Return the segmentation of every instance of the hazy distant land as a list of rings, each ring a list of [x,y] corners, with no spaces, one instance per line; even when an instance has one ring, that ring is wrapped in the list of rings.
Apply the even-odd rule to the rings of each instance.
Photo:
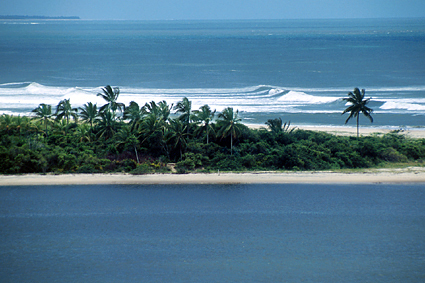
[[[5,20],[35,20],[78,20],[81,18],[77,16],[61,16],[57,17],[41,16],[37,16],[19,15],[0,15],[0,19]]]

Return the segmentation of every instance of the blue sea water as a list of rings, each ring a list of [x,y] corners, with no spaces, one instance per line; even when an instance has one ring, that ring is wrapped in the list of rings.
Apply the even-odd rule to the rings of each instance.
[[[425,189],[423,184],[411,185],[376,184],[372,185],[304,185],[300,184],[260,185],[167,185],[155,186],[133,185],[46,186],[0,187],[0,277],[2,282],[386,282],[425,282]]]
[[[192,100],[194,109],[206,104],[219,111],[230,106],[240,111],[245,123],[264,123],[267,119],[281,117],[286,121],[291,120],[293,124],[341,126],[346,120],[340,115],[345,106],[341,99],[356,87],[365,88],[367,97],[372,97],[375,121],[361,120],[363,126],[392,127],[423,127],[425,119],[425,19],[348,19],[342,20],[184,21],[4,21],[0,23],[0,113],[19,114],[28,113],[42,102],[55,105],[64,98],[70,98],[73,106],[80,106],[89,101],[103,103],[96,95],[107,84],[121,88],[120,100],[127,104],[133,100],[142,105],[147,102],[166,99],[170,103],[175,103],[185,96]]]

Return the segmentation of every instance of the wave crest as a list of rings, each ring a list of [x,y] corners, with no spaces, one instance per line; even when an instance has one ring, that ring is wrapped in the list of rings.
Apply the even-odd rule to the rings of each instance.
[[[385,102],[380,108],[382,110],[393,110],[397,109],[399,110],[418,111],[425,111],[425,105],[416,104],[412,103],[407,103],[392,101],[387,101],[389,102]]]
[[[289,91],[288,93],[277,99],[279,100],[277,101],[284,102],[302,104],[319,104],[335,102],[341,98],[334,97],[322,96],[316,96],[307,94],[303,92],[293,91]]]
[[[251,86],[236,88],[215,88],[165,89],[120,87],[121,93],[118,101],[128,105],[132,100],[143,106],[146,102],[166,100],[169,104],[176,103],[185,97],[192,101],[192,109],[197,109],[206,103],[213,109],[220,111],[227,107],[232,107],[242,112],[259,113],[332,113],[341,112],[344,107],[344,103],[341,98],[346,97],[346,93],[333,90],[328,91],[321,89],[313,89],[309,90],[266,85]],[[89,102],[105,105],[105,100],[95,94],[101,92],[101,87],[81,88],[83,87],[47,86],[34,82],[0,83],[0,96],[1,106],[0,110],[4,113],[12,111],[16,113],[27,113],[42,103],[50,104],[55,107],[62,99],[70,99],[73,107],[80,107]],[[392,91],[372,94],[373,108],[381,112],[390,113],[420,113],[425,111],[425,101],[421,92],[417,92],[417,88],[412,88],[410,92],[403,88],[406,92],[401,95],[396,95]]]

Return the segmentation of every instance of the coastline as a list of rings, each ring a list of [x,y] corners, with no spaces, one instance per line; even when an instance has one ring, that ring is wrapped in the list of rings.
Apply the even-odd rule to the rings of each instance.
[[[298,129],[314,131],[319,131],[341,136],[357,136],[357,131],[356,127],[348,126],[311,126],[291,124],[290,129],[294,128]],[[360,136],[367,136],[375,134],[385,134],[389,133],[395,129],[384,128],[378,127],[360,127],[359,132]],[[409,128],[404,130],[399,133],[411,138],[425,138],[425,128]],[[243,124],[253,129],[267,128],[267,125],[257,124],[253,124],[245,123]]]
[[[135,175],[122,173],[108,174],[64,174],[56,175],[50,174],[0,175],[0,186],[25,186],[48,185],[104,185],[108,184],[112,185],[116,184],[122,185],[126,184],[131,185],[139,184],[144,185],[187,184],[292,184],[296,183],[303,184],[350,184],[403,183],[425,183],[425,167],[406,167],[408,168],[388,169],[370,169],[359,172],[307,171],[291,172],[260,172],[238,173],[221,173],[161,174]]]

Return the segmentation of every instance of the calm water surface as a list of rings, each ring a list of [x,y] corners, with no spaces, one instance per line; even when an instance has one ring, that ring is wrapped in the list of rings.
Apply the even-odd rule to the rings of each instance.
[[[0,277],[2,282],[425,282],[425,185],[380,185],[179,185],[155,186],[133,185],[0,187]]]

